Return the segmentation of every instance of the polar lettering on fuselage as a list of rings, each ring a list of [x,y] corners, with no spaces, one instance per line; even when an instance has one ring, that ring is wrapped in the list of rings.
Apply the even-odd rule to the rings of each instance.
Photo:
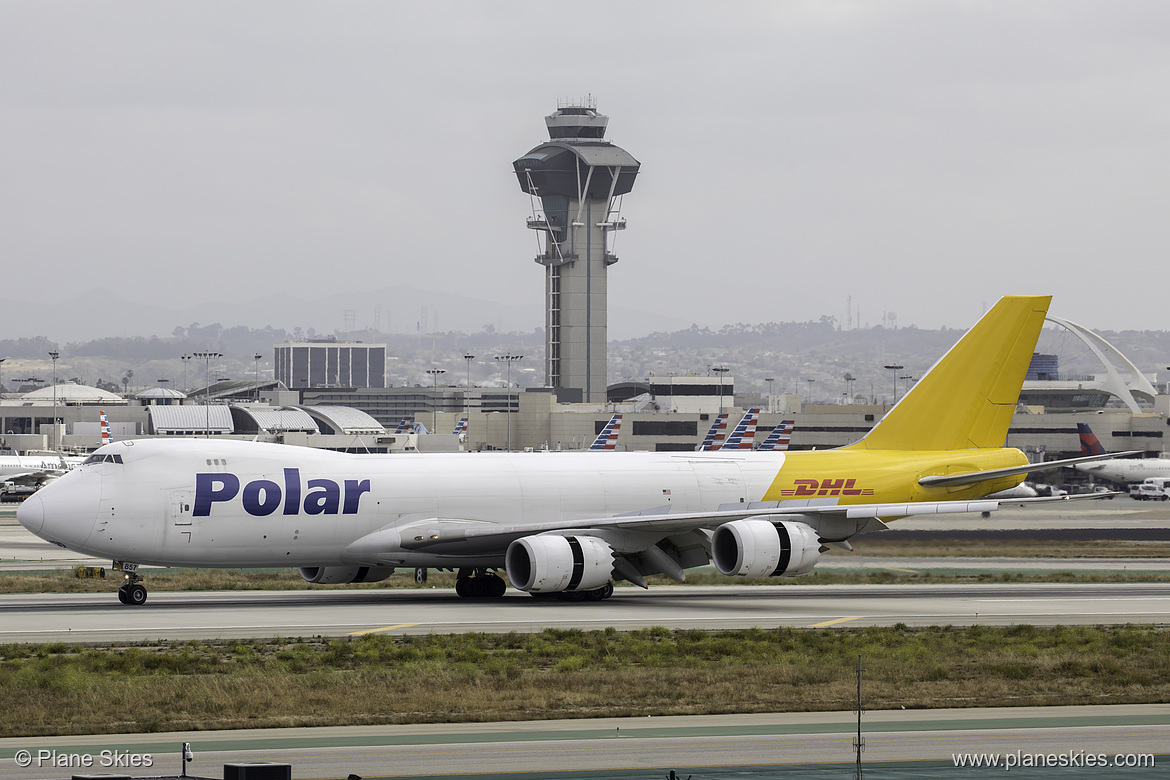
[[[305,485],[307,489],[302,500],[302,483],[299,468],[284,468],[284,488],[275,481],[267,479],[252,480],[243,485],[242,494],[240,477],[230,473],[197,473],[193,516],[210,516],[213,504],[230,502],[240,494],[243,510],[252,516],[268,516],[283,506],[282,515],[308,514],[357,514],[362,494],[370,492],[370,480],[343,480],[342,484],[330,479],[321,478],[309,479]]]

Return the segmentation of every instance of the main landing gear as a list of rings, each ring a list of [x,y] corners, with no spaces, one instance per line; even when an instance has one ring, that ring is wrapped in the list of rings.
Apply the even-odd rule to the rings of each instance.
[[[460,569],[457,574],[456,587],[456,592],[460,597],[471,598],[499,598],[505,594],[507,586],[504,580],[494,573],[490,573],[485,569]]]
[[[148,591],[142,583],[143,579],[137,573],[137,564],[121,562],[121,569],[124,574],[124,581],[118,590],[118,598],[121,603],[127,605],[143,605],[147,599]]]
[[[600,588],[586,591],[566,591],[546,593],[530,592],[530,595],[534,598],[545,600],[574,601],[601,601],[609,598],[613,595],[614,589],[612,580]]]

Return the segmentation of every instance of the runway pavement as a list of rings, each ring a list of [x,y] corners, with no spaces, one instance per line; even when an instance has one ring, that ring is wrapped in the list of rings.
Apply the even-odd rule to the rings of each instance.
[[[654,626],[709,629],[791,626],[806,627],[910,625],[957,625],[1170,623],[1170,584],[1107,583],[1089,585],[1073,584],[862,586],[683,586],[642,589],[622,586],[605,602],[544,601],[513,591],[499,600],[463,600],[449,590],[394,590],[203,592],[153,593],[145,606],[131,607],[120,604],[112,591],[106,594],[0,595],[0,642],[89,641],[359,635],[366,633],[409,634],[484,632],[535,632],[549,627],[593,630],[613,626],[621,630]]]
[[[850,777],[857,717],[851,712],[799,713],[362,727],[0,739],[0,778],[61,778],[70,773],[50,767],[16,768],[17,750],[99,756],[103,750],[151,756],[158,774],[178,769],[177,751],[183,742],[190,742],[197,758],[188,771],[201,776],[218,776],[224,761],[267,760],[291,763],[296,778],[338,778],[353,773],[368,779],[431,776],[521,780],[544,778],[664,778],[670,768],[708,780],[715,778]],[[1126,778],[1161,777],[1170,763],[1170,705],[1121,705],[1115,706],[878,711],[865,713],[862,721],[865,774],[872,778],[938,777],[952,774],[978,778],[992,775],[954,767],[953,755],[963,753],[1105,755],[1110,762],[1120,754],[1151,756],[1158,767],[1081,772],[1068,768],[1047,775],[1015,770],[1008,775],[1029,777],[1106,776]]]

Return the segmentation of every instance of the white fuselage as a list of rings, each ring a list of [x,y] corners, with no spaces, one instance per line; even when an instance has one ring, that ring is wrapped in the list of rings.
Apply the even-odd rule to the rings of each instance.
[[[785,456],[775,453],[533,453],[352,455],[290,446],[231,441],[187,440],[118,441],[96,452],[121,456],[80,466],[29,498],[19,511],[19,521],[40,537],[89,555],[144,564],[209,567],[337,566],[355,562],[346,548],[373,532],[410,527],[410,534],[426,533],[426,521],[453,519],[475,524],[526,527],[529,534],[542,525],[670,508],[672,512],[715,510],[720,506],[760,500],[776,476]],[[398,550],[382,564],[398,566],[502,566],[504,547],[461,550],[456,543],[437,551]]]
[[[1126,484],[1139,483],[1150,477],[1170,477],[1170,459],[1162,458],[1133,459],[1127,458],[1118,458],[1075,465],[1074,468],[1095,478]]]

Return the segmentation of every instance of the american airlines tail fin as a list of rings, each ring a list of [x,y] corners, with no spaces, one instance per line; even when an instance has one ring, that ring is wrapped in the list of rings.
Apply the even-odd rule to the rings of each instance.
[[[106,414],[103,409],[99,411],[101,442],[102,446],[114,442],[110,431]]]
[[[1079,435],[1081,451],[1081,456],[1089,456],[1108,454],[1096,435],[1087,424],[1079,423],[1077,425]]]
[[[454,434],[459,435],[467,433],[468,427],[468,416],[462,416],[457,423],[453,432]]]
[[[718,415],[706,435],[703,441],[696,449],[699,451],[709,451],[718,450],[722,445],[726,437],[728,414],[724,413]]]
[[[593,451],[606,450],[615,450],[618,437],[620,432],[622,414],[615,414],[605,426],[588,449]]]
[[[752,450],[760,409],[750,408],[734,429],[721,449],[726,450]]]
[[[785,420],[778,424],[759,447],[757,451],[785,451],[788,449],[794,427],[794,420]]]
[[[413,430],[413,415],[407,415],[402,418],[394,432],[396,434],[411,433]]]
[[[843,449],[880,450],[947,450],[1003,446],[1025,376],[1052,296],[1005,296],[945,355],[918,382],[865,437]]]

